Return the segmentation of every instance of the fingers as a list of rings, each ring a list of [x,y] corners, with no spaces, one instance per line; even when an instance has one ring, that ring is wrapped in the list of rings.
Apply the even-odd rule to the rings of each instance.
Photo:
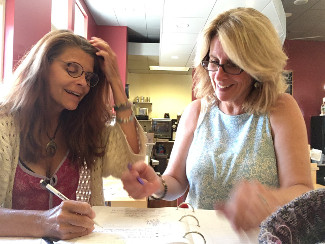
[[[103,40],[103,39],[95,37],[92,37],[91,40],[89,40],[90,43],[99,50],[103,49],[105,50],[112,51],[112,50],[108,44],[108,43]]]
[[[121,178],[123,185],[123,187],[128,193],[132,198],[138,199],[149,196],[153,193],[159,189],[159,178],[156,174],[152,168],[143,162],[137,162],[131,166],[123,173]]]
[[[235,188],[231,195],[229,200],[225,203],[220,203],[216,204],[215,209],[221,211],[230,222],[233,228],[237,231],[243,230],[246,231],[258,227],[261,222],[268,216],[272,213],[272,208],[271,203],[275,201],[272,197],[272,192],[264,187],[263,185],[256,181],[253,182],[243,181]]]
[[[102,39],[101,38],[93,37],[92,38],[89,42],[95,47],[98,49],[97,55],[99,56],[108,57],[115,60],[116,59],[116,55],[114,51],[111,48],[109,44]]]
[[[109,44],[100,38],[94,37],[93,36],[89,42],[99,51],[95,54],[101,57],[104,59],[100,59],[100,65],[102,70],[110,84],[116,84],[120,86],[121,86],[121,81],[118,69],[117,58],[116,54],[115,53],[111,48]]]
[[[89,234],[94,230],[94,223],[93,219],[95,216],[95,212],[91,208],[91,206],[87,203],[69,200],[68,201],[64,201],[58,206],[45,212],[46,218],[46,226],[48,234],[47,236],[62,239],[69,239]]]
[[[86,228],[69,224],[63,223],[58,223],[57,228],[56,227],[55,231],[52,231],[50,237],[53,237],[58,238],[63,240],[70,239],[83,236],[88,234],[92,232],[94,229],[94,227]]]
[[[95,213],[89,204],[85,202],[75,201],[63,201],[61,204],[63,210],[65,210],[74,214],[76,214],[87,217],[91,219],[95,218]]]

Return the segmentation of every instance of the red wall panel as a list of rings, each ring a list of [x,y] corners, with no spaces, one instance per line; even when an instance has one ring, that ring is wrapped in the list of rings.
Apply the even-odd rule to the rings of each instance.
[[[127,27],[125,26],[97,26],[97,30],[96,35],[106,41],[111,47],[116,54],[118,58],[118,62],[119,70],[124,87],[127,79]]]
[[[5,38],[5,56],[4,63],[5,71],[4,69],[5,76],[11,73],[12,69],[20,58],[45,34],[51,30],[51,0],[41,0],[43,1],[35,0],[7,0],[6,5],[6,15]]]
[[[306,124],[309,140],[310,142],[310,120],[311,116],[315,116],[320,114],[320,109],[322,102],[322,98],[325,97],[325,91],[324,87],[325,83],[325,74],[324,70],[325,62],[325,42],[294,40],[286,40],[284,46],[285,51],[289,58],[287,66],[287,69],[293,71],[293,95],[297,102],[303,114]]]

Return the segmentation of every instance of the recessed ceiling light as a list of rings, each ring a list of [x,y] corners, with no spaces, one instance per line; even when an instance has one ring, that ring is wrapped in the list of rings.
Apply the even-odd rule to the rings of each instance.
[[[150,70],[154,70],[167,71],[188,71],[189,69],[189,67],[176,67],[160,66],[149,66]]]
[[[308,0],[295,0],[294,3],[296,5],[302,5],[308,3]]]

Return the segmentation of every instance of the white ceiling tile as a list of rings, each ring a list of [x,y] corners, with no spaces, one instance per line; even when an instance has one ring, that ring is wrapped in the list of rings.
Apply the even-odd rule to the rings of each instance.
[[[166,33],[162,36],[161,41],[161,42],[166,44],[171,43],[179,45],[181,44],[190,45],[195,45],[198,36],[197,34],[185,33]]]
[[[165,0],[164,9],[164,16],[167,17],[202,17],[204,18],[209,15],[212,7],[217,0],[204,0],[203,3],[198,3],[198,1],[196,0]]]
[[[245,6],[245,0],[218,0],[214,6],[210,14],[209,13],[208,22],[209,22],[213,19],[218,15],[223,12],[236,7]]]
[[[165,33],[173,33],[171,32],[180,33],[199,33],[202,29],[206,22],[207,18],[208,17],[202,18],[173,18],[175,17],[169,18],[165,18],[164,16],[162,26],[163,29],[162,32]]]
[[[249,0],[244,2],[245,6],[245,7],[249,7],[254,8],[260,10],[264,9],[269,2],[273,0],[264,1],[266,0],[262,1],[258,0]]]
[[[274,1],[269,1],[268,5],[264,8],[261,12],[269,18],[276,30],[279,36],[279,38],[281,38],[282,43],[283,43],[285,39],[286,27],[286,17],[282,14],[281,16],[281,10],[278,10],[276,5],[272,2]],[[282,13],[284,13],[283,9],[282,8]]]
[[[196,53],[196,50],[195,47],[191,54],[186,64],[186,67],[194,67],[194,61]]]

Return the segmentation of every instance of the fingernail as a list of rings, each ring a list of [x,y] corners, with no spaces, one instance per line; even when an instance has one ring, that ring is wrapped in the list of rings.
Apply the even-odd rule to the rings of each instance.
[[[144,181],[138,176],[137,178],[138,182],[142,185],[144,185]]]

